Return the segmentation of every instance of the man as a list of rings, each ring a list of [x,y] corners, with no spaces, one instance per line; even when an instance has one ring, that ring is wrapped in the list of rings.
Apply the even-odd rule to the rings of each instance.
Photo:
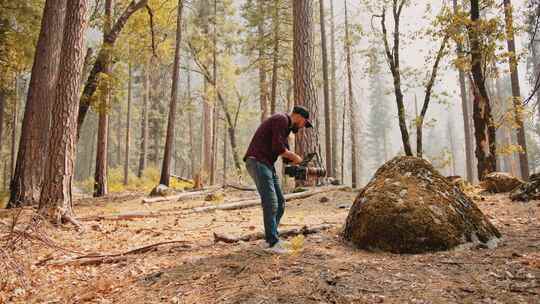
[[[291,132],[296,133],[304,127],[309,128],[313,127],[309,119],[309,113],[307,109],[301,106],[295,106],[291,114],[283,113],[279,113],[272,116],[263,122],[256,131],[249,146],[244,158],[248,172],[255,182],[257,189],[262,201],[263,214],[265,234],[265,239],[270,251],[277,253],[286,253],[287,250],[279,239],[278,228],[281,218],[284,212],[284,206],[285,200],[279,182],[274,165],[279,156],[294,164],[298,164],[302,162],[302,158],[298,155],[288,149],[288,137]]]

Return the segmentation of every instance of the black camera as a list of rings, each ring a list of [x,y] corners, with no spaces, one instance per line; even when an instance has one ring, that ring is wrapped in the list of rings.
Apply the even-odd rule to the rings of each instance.
[[[307,156],[299,165],[286,165],[284,169],[285,174],[298,180],[307,180],[309,176],[316,177],[325,177],[327,172],[324,168],[320,167],[309,167],[308,164],[313,158],[317,154],[313,153]]]

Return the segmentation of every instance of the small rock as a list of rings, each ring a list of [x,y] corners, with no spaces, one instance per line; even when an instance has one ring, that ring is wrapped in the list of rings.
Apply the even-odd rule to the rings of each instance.
[[[322,198],[321,196],[320,202],[322,203],[326,203],[330,201],[328,197],[324,196]]]
[[[342,203],[338,205],[337,208],[340,209],[347,209],[351,207],[353,205],[350,203]]]
[[[150,194],[150,197],[154,197],[163,196],[161,197],[169,196],[174,194],[174,191],[165,185],[161,184],[152,189],[152,190]]]

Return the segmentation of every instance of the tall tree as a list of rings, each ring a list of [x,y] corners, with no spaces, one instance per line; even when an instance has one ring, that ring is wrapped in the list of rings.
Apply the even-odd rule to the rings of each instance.
[[[506,26],[507,45],[510,58],[509,59],[509,65],[511,77],[512,94],[513,98],[515,120],[518,126],[517,131],[517,140],[522,150],[519,155],[521,174],[522,179],[528,180],[529,176],[529,167],[525,133],[525,129],[521,112],[522,104],[518,71],[518,65],[514,35],[513,14],[513,8],[510,0],[503,0],[504,6]]]
[[[17,74],[15,75],[14,92],[15,92],[13,102],[13,108],[11,124],[11,129],[12,133],[11,138],[11,143],[10,164],[10,171],[11,179],[13,179],[13,175],[15,170],[16,152],[16,140],[18,120],[18,115],[19,93],[19,75]]]
[[[129,162],[130,158],[131,126],[131,115],[132,93],[132,63],[128,61],[128,88],[127,107],[126,120],[125,143],[124,168],[124,179],[123,181],[124,185],[128,185],[129,179]]]
[[[100,79],[100,75],[106,71],[109,59],[109,54],[114,47],[118,38],[129,18],[136,12],[141,9],[146,7],[149,11],[148,0],[132,0],[113,25],[111,21],[111,29],[104,36],[103,44],[97,56],[97,58],[87,79],[82,93],[78,115],[78,132],[77,134],[78,138],[87,113],[90,108],[92,98],[98,87]]]
[[[313,39],[313,1],[309,0],[299,0],[293,2],[293,31],[294,35],[293,44],[294,53],[293,58],[293,66],[294,72],[293,76],[294,84],[294,96],[295,104],[305,106],[309,111],[312,118],[317,117],[317,97],[312,75],[314,46]],[[302,129],[295,138],[295,147],[296,151],[299,155],[303,156],[309,152],[317,151],[316,130],[307,131]]]
[[[60,55],[59,74],[55,97],[55,101],[52,105],[52,114],[51,129],[49,141],[49,151],[45,163],[44,179],[40,197],[39,212],[46,218],[59,225],[63,220],[77,223],[73,216],[71,191],[74,169],[75,146],[76,142],[78,98],[80,93],[81,77],[84,60],[84,41],[87,22],[87,12],[88,0],[69,0],[67,6],[62,46]]]
[[[138,178],[142,177],[143,173],[146,168],[147,164],[148,144],[148,129],[149,113],[148,105],[151,99],[150,78],[150,67],[151,63],[149,60],[145,65],[144,69],[143,96],[142,100],[143,102],[142,106],[141,123],[141,145],[139,159]]]
[[[112,84],[111,78],[112,66],[112,48],[110,49],[106,49],[103,54],[103,66],[104,64],[103,73],[105,78],[103,82],[103,94],[100,96],[98,112],[99,114],[97,148],[94,180],[94,197],[101,197],[108,194],[107,174],[108,168],[108,145],[109,117],[108,113],[110,104],[111,104]],[[104,41],[112,29],[113,11],[113,0],[105,0],[105,9],[103,29],[103,37]]]
[[[36,48],[22,125],[17,161],[10,188],[10,199],[7,207],[16,207],[24,203],[34,204],[39,201],[40,188],[43,177],[43,166],[36,166],[35,163],[43,163],[47,154],[47,142],[50,124],[50,111],[52,102],[55,98],[55,88],[58,77],[58,71],[59,65],[66,4],[66,0],[46,0],[41,23],[41,28]]]
[[[484,68],[485,59],[482,52],[483,48],[483,42],[481,38],[481,25],[479,0],[471,0],[470,13],[471,23],[468,28],[468,34],[470,43],[471,67],[472,81],[474,85],[473,91],[474,97],[473,118],[474,122],[476,143],[476,154],[478,162],[477,167],[479,180],[483,180],[486,175],[496,170],[496,131],[492,115],[490,102],[485,83]]]
[[[386,5],[383,6],[381,18],[381,26],[383,34],[382,36],[385,49],[386,58],[390,68],[394,81],[394,90],[398,112],[399,124],[404,150],[406,155],[411,156],[413,155],[410,143],[409,133],[407,129],[405,107],[401,81],[400,62],[400,26],[402,10],[407,2],[406,0],[393,0],[392,5],[392,13],[394,21],[393,44],[392,51],[390,47],[386,25]]]
[[[336,62],[335,33],[334,10],[334,0],[330,0],[330,10],[331,32],[331,99],[331,135],[332,143],[331,141],[332,151],[332,168],[333,172],[330,174],[335,177],[337,176],[337,169],[338,163],[337,159],[338,151],[338,139],[337,132],[338,128],[337,121],[337,91],[336,68]]]
[[[456,49],[458,61],[457,68],[458,68],[459,82],[462,111],[464,129],[465,143],[466,176],[468,181],[471,182],[473,181],[473,143],[471,134],[470,119],[469,121],[470,113],[470,108],[469,101],[467,93],[466,84],[466,78],[464,69],[462,64],[459,64],[465,56],[462,43],[458,40],[456,44]],[[459,11],[458,8],[457,0],[453,0],[453,10],[455,15],[457,15]]]
[[[324,94],[324,102],[325,124],[325,141],[326,163],[326,168],[329,175],[332,175],[334,171],[332,165],[332,147],[331,114],[330,99],[328,67],[328,60],[326,38],[325,17],[324,0],[319,0],[320,6],[320,17],[321,37],[322,59],[323,74]]]
[[[171,99],[169,109],[169,113],[166,140],[161,174],[160,183],[169,187],[171,164],[171,157],[175,135],[176,107],[178,96],[179,76],[181,55],[180,57],[182,32],[182,18],[183,0],[178,1],[176,38],[175,55],[174,59],[172,80],[171,95]]]
[[[265,120],[269,116],[268,101],[268,94],[266,58],[265,50],[266,46],[264,42],[265,42],[265,20],[266,16],[265,11],[265,1],[257,1],[258,11],[258,22],[257,26],[258,34],[258,57],[259,81],[261,120],[261,122]]]
[[[356,128],[357,128],[356,117],[356,111],[353,93],[352,82],[352,74],[351,41],[349,25],[348,21],[347,0],[344,1],[345,15],[345,48],[346,56],[347,72],[348,88],[349,110],[350,117],[351,153],[351,168],[352,188],[356,188],[358,184],[357,171],[357,138],[358,134]]]

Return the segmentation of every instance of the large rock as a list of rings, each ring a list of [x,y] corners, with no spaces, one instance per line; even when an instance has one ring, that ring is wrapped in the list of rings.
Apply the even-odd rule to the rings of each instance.
[[[378,169],[374,177],[357,197],[349,213],[343,232],[344,238],[359,247],[370,250],[379,250],[397,253],[417,253],[450,249],[458,245],[469,242],[484,243],[491,247],[496,244],[501,235],[467,195],[440,174],[425,160],[413,157],[396,157]]]
[[[522,201],[527,202],[531,200],[540,200],[540,173],[530,175],[528,182],[527,182],[515,189],[510,193],[510,198],[514,201]]]
[[[480,186],[489,192],[496,193],[501,193],[510,192],[525,183],[522,180],[507,173],[501,172],[494,172],[485,176],[484,180],[480,184]]]
[[[150,194],[150,197],[164,197],[169,196],[174,194],[174,191],[170,188],[165,185],[161,184],[159,184],[159,185],[153,188]]]

